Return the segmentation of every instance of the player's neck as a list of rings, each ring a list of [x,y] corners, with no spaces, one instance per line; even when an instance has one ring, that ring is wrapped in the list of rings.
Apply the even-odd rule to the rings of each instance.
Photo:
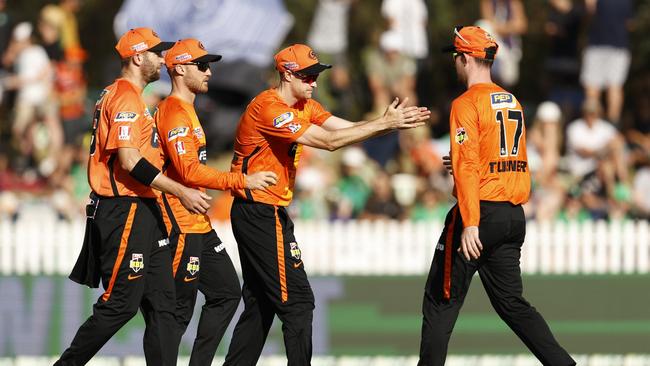
[[[142,90],[146,87],[147,83],[142,76],[141,73],[137,72],[132,69],[128,68],[122,69],[122,73],[121,77],[127,80]]]
[[[291,90],[288,86],[289,85],[284,85],[281,81],[279,85],[276,89],[276,91],[282,100],[290,107],[294,105],[298,102],[298,100],[293,94]]]
[[[471,74],[467,76],[467,87],[468,89],[477,84],[489,84],[493,82],[490,75],[490,70],[488,69],[483,69]]]
[[[172,80],[172,90],[170,96],[173,96],[189,104],[193,104],[195,100],[196,94],[194,93],[184,84],[175,80]]]

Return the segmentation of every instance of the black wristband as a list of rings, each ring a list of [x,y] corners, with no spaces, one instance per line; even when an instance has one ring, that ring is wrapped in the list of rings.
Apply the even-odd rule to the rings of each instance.
[[[129,173],[131,177],[132,177],[144,185],[149,186],[158,175],[161,171],[149,162],[143,157],[137,163]]]

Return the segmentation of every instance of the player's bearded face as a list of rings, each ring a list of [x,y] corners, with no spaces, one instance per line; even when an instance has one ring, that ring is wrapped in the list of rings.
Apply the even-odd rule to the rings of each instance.
[[[148,83],[158,80],[160,77],[160,72],[163,62],[163,58],[157,54],[152,52],[144,52],[144,60],[141,67],[144,80]]]
[[[208,69],[204,72],[201,72],[196,65],[186,65],[186,73],[184,78],[187,86],[194,94],[200,94],[208,92],[208,80],[210,79],[211,73],[210,69]]]

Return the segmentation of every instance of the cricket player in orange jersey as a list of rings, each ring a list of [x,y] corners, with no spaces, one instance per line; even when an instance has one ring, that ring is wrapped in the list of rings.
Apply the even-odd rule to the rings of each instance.
[[[444,229],[437,244],[425,289],[423,304],[423,320],[419,366],[445,365],[448,343],[473,275],[477,271],[493,306],[499,315],[544,365],[561,366],[575,365],[575,361],[556,341],[544,319],[522,296],[523,288],[519,264],[521,247],[525,239],[526,221],[521,205],[529,199],[531,180],[527,160],[524,115],[521,105],[513,95],[492,82],[490,72],[498,47],[493,38],[480,27],[456,27],[453,45],[445,50],[452,52],[458,77],[468,90],[453,101],[450,117],[451,163],[455,186],[454,193],[458,201],[447,216]]]
[[[429,117],[427,108],[405,107],[406,99],[401,105],[397,99],[389,106],[383,116],[375,120],[355,123],[333,116],[312,98],[318,74],[332,66],[320,63],[310,47],[297,43],[275,54],[275,64],[280,76],[279,86],[263,91],[248,106],[241,118],[237,130],[231,172],[245,172],[270,169],[278,174],[278,183],[263,190],[236,189],[232,191],[235,198],[231,211],[231,223],[238,246],[244,281],[242,290],[245,308],[237,324],[225,362],[226,366],[251,366],[257,363],[275,315],[281,320],[289,366],[305,366],[310,364],[312,349],[311,339],[314,298],[305,270],[299,247],[293,232],[293,223],[285,209],[292,200],[296,170],[303,145],[331,151],[389,131],[422,126]]]
[[[144,349],[147,365],[176,365],[176,356],[172,346],[174,324],[175,292],[171,269],[171,256],[166,232],[160,209],[156,202],[157,190],[175,195],[190,212],[205,213],[209,206],[209,196],[199,190],[188,188],[161,174],[159,143],[153,120],[141,96],[142,89],[149,83],[158,79],[163,61],[162,52],[172,46],[172,42],[162,42],[151,28],[136,28],[127,32],[119,39],[116,48],[122,60],[121,77],[104,89],[95,106],[88,169],[88,178],[91,189],[90,202],[87,206],[86,232],[81,253],[70,276],[75,282],[98,288],[100,278],[105,290],[93,307],[93,313],[79,329],[72,342],[55,365],[76,366],[85,365],[113,335],[141,309],[145,320]]]
[[[234,267],[217,233],[213,230],[208,216],[204,214],[194,214],[185,209],[177,197],[163,193],[159,199],[168,232],[173,255],[172,270],[176,287],[176,319],[177,323],[174,347],[178,348],[181,339],[192,317],[198,289],[205,295],[206,301],[202,308],[197,334],[194,343],[189,364],[193,366],[207,366],[211,365],[219,343],[241,299],[240,284]],[[165,175],[185,185],[205,191],[206,188],[218,190],[239,189],[263,189],[276,182],[277,176],[271,172],[261,172],[245,174],[241,172],[221,172],[207,166],[206,137],[193,105],[197,93],[207,93],[211,74],[210,64],[221,59],[221,55],[209,54],[199,40],[189,38],[177,41],[165,54],[165,63],[172,82],[172,93],[159,104],[155,119],[163,151],[163,171]]]

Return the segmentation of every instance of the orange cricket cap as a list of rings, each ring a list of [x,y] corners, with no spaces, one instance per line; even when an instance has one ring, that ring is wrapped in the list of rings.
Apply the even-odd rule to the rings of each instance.
[[[199,40],[192,38],[188,38],[177,41],[165,54],[165,63],[167,68],[171,68],[175,65],[191,62],[218,62],[222,57],[221,55],[213,54],[209,54],[203,45]]]
[[[290,71],[299,73],[305,75],[314,75],[318,74],[324,70],[332,67],[331,65],[321,64],[313,50],[310,47],[303,44],[295,44],[280,51],[274,56],[276,69],[281,72]]]
[[[493,37],[485,30],[477,26],[458,26],[454,28],[454,44],[443,48],[443,52],[453,52],[464,53],[476,58],[490,60],[494,60],[498,49],[498,45]]]
[[[122,59],[126,58],[145,51],[157,52],[166,50],[173,46],[174,42],[163,42],[153,29],[145,27],[131,29],[121,36],[116,46],[115,47]]]

